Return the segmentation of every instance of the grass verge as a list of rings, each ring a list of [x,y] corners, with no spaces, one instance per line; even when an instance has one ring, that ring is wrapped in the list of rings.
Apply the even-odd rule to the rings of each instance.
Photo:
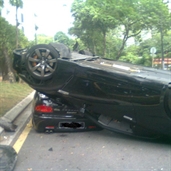
[[[34,90],[27,85],[28,84],[22,83],[12,83],[12,84],[8,82],[0,82],[0,117],[4,115],[4,114],[12,108],[23,99],[33,91]]]

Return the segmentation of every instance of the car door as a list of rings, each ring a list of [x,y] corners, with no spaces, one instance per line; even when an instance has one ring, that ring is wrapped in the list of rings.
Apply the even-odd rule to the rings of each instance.
[[[131,98],[131,81],[133,80],[126,75],[119,73],[107,73],[101,70],[97,70],[90,69],[87,71],[82,70],[77,73],[70,83],[65,86],[64,90],[69,92],[69,96],[70,100],[74,104],[78,106],[85,106],[85,112],[84,114],[92,120],[96,122],[100,125],[108,129],[118,131],[131,132],[130,125],[136,123],[136,118]]]

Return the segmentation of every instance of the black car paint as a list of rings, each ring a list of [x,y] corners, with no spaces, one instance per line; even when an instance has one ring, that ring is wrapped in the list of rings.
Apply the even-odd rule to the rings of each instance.
[[[83,112],[84,115],[102,127],[113,131],[125,133],[130,135],[143,136],[164,135],[171,136],[171,91],[170,87],[171,77],[171,72],[146,67],[138,66],[120,62],[92,56],[81,55],[76,53],[72,53],[71,58],[57,58],[57,66],[52,77],[47,80],[40,79],[36,79],[30,76],[29,71],[21,69],[20,65],[21,59],[19,59],[21,55],[14,53],[14,69],[18,72],[19,76],[33,88],[36,90],[45,94],[52,98],[59,97]],[[25,62],[24,65],[28,65]]]
[[[48,97],[41,93],[37,92],[36,92],[33,99],[32,104],[32,118],[33,128],[38,132],[68,132],[75,131],[73,132],[80,131],[84,131],[101,130],[101,128],[91,121],[84,117],[80,115],[78,109],[77,109],[73,106],[70,105],[63,102],[62,102],[60,98],[53,99]],[[48,113],[37,111],[36,110],[36,106],[39,106],[37,105],[42,105],[49,106],[53,108],[53,112]]]

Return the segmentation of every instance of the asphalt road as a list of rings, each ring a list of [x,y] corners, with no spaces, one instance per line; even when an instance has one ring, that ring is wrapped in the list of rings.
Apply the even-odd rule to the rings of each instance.
[[[36,133],[32,128],[18,155],[18,160],[14,171],[171,171],[171,142],[163,141],[164,140],[152,141],[138,139],[118,134],[105,130],[93,132],[69,133],[60,133],[44,134]]]

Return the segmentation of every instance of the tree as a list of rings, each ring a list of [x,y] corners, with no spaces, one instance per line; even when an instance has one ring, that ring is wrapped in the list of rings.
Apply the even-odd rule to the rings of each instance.
[[[54,37],[54,41],[57,42],[62,43],[66,45],[70,48],[72,49],[73,43],[74,45],[74,40],[70,39],[66,34],[61,31],[60,31],[56,33]]]
[[[111,59],[115,59],[116,61],[117,52],[118,52],[120,48],[122,43],[122,39],[118,36],[119,33],[117,29],[113,30],[109,30],[106,36],[106,57]],[[123,50],[122,54],[123,56],[125,52]]]
[[[12,55],[13,51],[15,48],[15,27],[9,24],[4,18],[0,17],[0,56],[0,61],[1,61],[3,65],[1,69],[2,70],[3,70],[5,74],[7,71],[8,79],[11,81],[9,82],[13,82],[15,81],[15,77],[13,73],[13,71],[11,65]],[[21,47],[25,47],[29,45],[29,43],[27,39],[23,34],[22,31],[19,36],[20,36],[20,45]]]
[[[88,1],[80,0],[75,0],[72,7],[72,12],[75,19],[74,23],[74,27],[69,32],[77,36],[82,39],[81,35],[85,35],[92,40],[89,42],[93,42],[95,33],[98,33],[99,37],[96,37],[97,40],[100,40],[103,50],[103,56],[106,52],[106,38],[110,30],[119,30],[120,37],[117,37],[123,40],[122,41],[116,55],[116,59],[119,59],[123,52],[127,42],[132,36],[134,38],[141,34],[142,31],[147,30],[154,30],[161,31],[161,25],[163,33],[170,27],[170,16],[168,8],[161,0],[152,1],[150,0],[140,0],[136,1],[128,0],[127,1],[123,0],[86,0]],[[101,36],[102,34],[103,40],[99,39]]]
[[[144,41],[139,44],[139,56],[145,56],[145,59],[149,58],[150,62],[152,60],[150,56],[150,51],[151,47],[156,47],[157,50],[155,58],[162,58],[162,48],[160,43],[158,43],[162,40],[161,39],[160,33],[155,32],[157,33],[153,34],[152,38],[150,38]],[[163,37],[163,57],[171,58],[171,44],[170,39],[171,35],[171,31],[167,31]]]
[[[130,62],[128,63],[139,64],[144,65],[144,61],[147,61],[145,60],[144,60],[143,56],[140,56],[139,50],[140,52],[140,47],[137,45],[132,45],[130,46],[125,48],[125,54],[122,55],[119,59],[119,61]],[[151,56],[149,55],[148,55],[149,57]]]
[[[71,34],[75,35],[79,38],[86,44],[89,46],[88,49],[92,49],[93,53],[96,53],[98,44],[102,46],[101,47],[100,51],[102,51],[102,56],[105,56],[106,54],[106,37],[107,31],[115,24],[106,20],[97,13],[96,8],[96,7],[89,3],[84,1],[85,0],[75,0],[72,6],[71,12],[72,12],[75,19],[74,23],[74,27],[71,28],[69,32]]]
[[[10,25],[4,18],[0,17],[0,40],[1,54],[4,56],[7,67],[8,76],[10,81],[13,82],[15,81],[15,78],[11,68],[11,64],[10,57],[8,52],[10,47],[11,47],[10,42],[13,40],[10,38],[14,37],[15,33],[13,32],[15,31],[13,27],[13,26]]]
[[[3,7],[4,1],[2,0],[0,0],[0,7]]]
[[[17,49],[19,44],[18,35],[18,27],[20,23],[18,21],[18,14],[17,16],[18,12],[18,8],[22,8],[23,6],[23,1],[21,0],[9,0],[9,1],[11,5],[16,7],[16,47]]]
[[[162,27],[163,25],[163,30],[167,30],[170,26],[170,16],[168,8],[165,4],[163,4],[161,0],[152,1],[148,0],[140,0],[136,1],[128,0],[127,1],[123,0],[104,0],[102,5],[100,1],[96,0],[87,0],[96,7],[96,11],[98,11],[99,15],[103,16],[106,20],[110,20],[112,22],[116,23],[120,29],[122,37],[122,44],[119,51],[118,52],[117,58],[118,60],[125,46],[128,39],[135,36],[140,35],[140,34],[143,30],[154,29],[160,30],[161,28],[160,22],[161,20],[161,13],[162,15],[163,20]]]
[[[4,1],[2,0],[0,0],[0,15],[1,17],[1,13],[4,3]]]
[[[157,51],[155,55],[155,58],[160,58],[162,57],[162,53],[161,46],[159,42],[160,42],[160,33],[154,32],[152,37],[145,40],[142,40],[139,44],[135,45],[131,45],[131,46],[125,48],[125,54],[121,56],[119,60],[122,61],[131,62],[129,63],[139,64],[147,66],[152,66],[152,57],[150,53],[150,49],[153,47],[156,47]],[[171,44],[170,39],[171,35],[171,31],[169,31],[164,35],[163,40],[163,46],[164,58],[171,58]],[[157,67],[159,67],[158,65]]]
[[[45,34],[38,34],[37,37],[38,44],[47,44],[51,42],[53,42],[53,37],[44,35]]]

